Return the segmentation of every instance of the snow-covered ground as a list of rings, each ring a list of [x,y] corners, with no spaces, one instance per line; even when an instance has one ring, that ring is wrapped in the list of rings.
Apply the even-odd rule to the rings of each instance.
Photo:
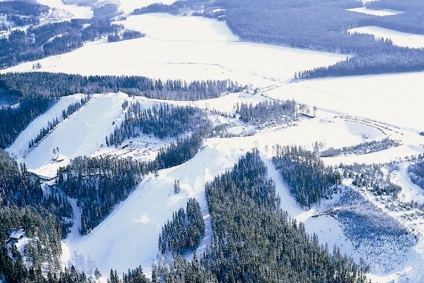
[[[362,27],[355,28],[347,30],[349,33],[370,34],[377,38],[390,39],[393,43],[393,44],[401,47],[418,48],[424,48],[424,35],[411,34],[383,28],[375,26],[366,26]]]

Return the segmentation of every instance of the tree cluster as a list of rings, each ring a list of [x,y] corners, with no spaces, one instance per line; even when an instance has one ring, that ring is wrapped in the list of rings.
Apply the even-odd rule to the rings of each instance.
[[[200,206],[196,199],[192,198],[188,200],[186,211],[182,207],[176,212],[173,215],[172,221],[169,221],[162,227],[162,231],[159,236],[158,246],[162,254],[169,252],[181,255],[187,252],[195,251],[204,235],[205,231],[205,226],[201,211]]]
[[[246,123],[262,124],[273,123],[288,123],[292,121],[296,121],[298,118],[298,104],[294,100],[288,101],[269,101],[261,102],[255,105],[243,103],[237,105],[236,113],[240,115],[241,120]]]
[[[308,151],[296,146],[284,146],[286,147],[277,146],[276,156],[273,158],[273,162],[284,180],[290,189],[290,191],[300,205],[310,208],[313,204],[319,203],[322,198],[326,197],[330,188],[341,183],[341,177],[339,173],[331,167],[326,167],[323,162],[319,158],[316,153]]]
[[[332,148],[332,147],[320,152],[320,157],[333,157],[341,155],[355,154],[358,155],[363,154],[367,154],[380,151],[387,149],[391,147],[396,147],[400,145],[399,142],[389,138],[385,138],[379,141],[377,140],[367,142],[352,146],[340,148]]]
[[[424,159],[419,159],[419,160],[412,164],[408,167],[408,173],[409,177],[413,183],[420,187],[420,188],[424,189]]]
[[[210,123],[203,111],[197,108],[189,107],[181,107],[163,103],[144,110],[142,106],[138,101],[130,105],[126,111],[124,120],[106,139],[107,146],[120,146],[124,140],[142,135],[153,135],[161,139],[178,137],[184,133],[198,131],[202,128],[210,127]]]
[[[204,81],[194,81],[189,83],[181,80],[155,80],[140,76],[85,76],[72,74],[39,72],[30,72],[28,73],[12,73],[0,74],[0,92],[4,93],[8,96],[28,96],[34,94],[45,96],[58,97],[79,93],[90,94],[122,91],[132,95],[145,96],[149,98],[167,100],[198,100],[218,97],[224,92],[241,90],[236,83],[227,80],[215,81],[210,80]]]
[[[0,148],[5,148],[11,145],[21,132],[37,117],[49,109],[57,100],[53,98],[34,96],[28,96],[23,98],[22,98],[18,106],[19,107],[10,107],[0,108]]]
[[[389,176],[385,176],[382,170],[380,165],[376,164],[369,165],[359,164],[353,165],[346,165],[342,166],[343,172],[343,176],[353,179],[352,184],[353,185],[360,188],[363,187],[372,192],[376,195],[388,195],[392,196],[396,199],[402,188],[398,185],[392,183]]]

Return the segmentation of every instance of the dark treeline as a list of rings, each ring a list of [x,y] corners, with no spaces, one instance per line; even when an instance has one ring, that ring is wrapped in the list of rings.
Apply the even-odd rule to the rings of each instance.
[[[401,47],[391,46],[380,52],[371,52],[352,57],[327,67],[320,67],[310,70],[300,72],[295,75],[295,79],[306,79],[324,77],[330,77],[347,76],[369,74],[397,73],[404,72],[414,72],[424,70],[424,49],[416,49]]]
[[[187,252],[194,251],[199,246],[200,242],[204,235],[205,231],[205,226],[199,204],[195,198],[189,200],[185,211],[182,207],[176,212],[174,212],[172,220],[167,222],[162,228],[162,231],[159,236],[158,246],[162,254],[169,252],[181,255]]]
[[[389,138],[385,138],[379,141],[375,140],[367,142],[352,146],[340,148],[329,148],[320,152],[320,157],[333,157],[341,155],[356,154],[367,154],[387,149],[391,147],[396,147],[401,144],[397,141],[393,140]]]
[[[56,118],[51,121],[49,121],[47,127],[40,129],[40,131],[36,138],[30,140],[29,145],[29,149],[33,148],[35,146],[53,130],[60,122],[59,118],[56,117]],[[63,120],[67,118],[86,104],[88,103],[91,98],[91,96],[86,96],[82,98],[81,99],[81,100],[74,103],[68,106],[67,109],[62,111],[62,118]]]
[[[117,9],[116,5],[105,5],[93,7],[93,11],[94,17],[90,19],[73,19],[69,21],[62,21],[51,23],[40,24],[40,18],[48,16],[49,11],[49,7],[26,1],[6,1],[0,3],[0,15],[6,18],[6,22],[0,22],[0,30],[8,31],[9,35],[0,39],[0,68],[6,68],[25,61],[32,61],[52,55],[61,54],[83,46],[84,42],[97,40],[103,37],[107,37],[111,38],[115,41],[136,38],[144,35],[139,32],[125,29],[123,25],[112,24],[111,18],[117,14]],[[25,29],[13,29],[18,26],[25,26]]]
[[[43,194],[39,179],[28,172],[23,164],[20,169],[18,164],[9,157],[6,152],[0,149],[0,269],[0,277],[4,276],[5,282],[42,282],[40,278],[42,264],[48,263],[48,271],[54,273],[58,272],[60,268],[61,238],[66,235],[69,221],[72,214],[70,206],[66,199],[57,193]],[[23,251],[18,251],[15,244],[5,242],[14,229],[22,229],[27,237],[31,239]]]
[[[18,136],[30,123],[34,119],[49,109],[57,100],[53,98],[43,97],[27,96],[29,97],[22,98],[20,102],[18,107],[10,107],[0,108],[0,148],[5,148],[11,145]]]
[[[51,23],[39,26],[33,25],[25,31],[19,30],[15,30],[10,33],[9,37],[0,39],[0,68],[6,68],[25,61],[32,61],[52,55],[68,52],[83,46],[84,41],[93,41],[109,34],[115,34],[124,29],[122,25],[113,25],[110,21],[93,19],[88,20],[84,19],[73,19],[70,21],[66,21],[55,23]]]
[[[241,88],[235,83],[227,80],[217,81],[196,81],[188,83],[181,80],[155,80],[140,76],[87,76],[58,73],[36,72],[28,73],[9,73],[0,75],[0,90],[4,95],[21,97],[33,94],[58,97],[79,93],[89,94],[122,91],[132,95],[136,95],[145,96],[149,98],[171,100],[198,100],[218,97],[223,93],[229,91],[235,91]]]
[[[137,137],[143,134],[148,135],[153,135],[161,139],[178,137],[184,133],[198,131],[202,128],[206,128],[210,127],[210,123],[204,112],[200,109],[186,106],[184,107],[175,106],[163,103],[144,110],[142,106],[138,101],[130,105],[126,111],[124,120],[106,139],[107,146],[119,146],[125,140],[129,138]]]
[[[267,101],[258,103],[254,107],[251,103],[250,105],[243,103],[237,105],[236,113],[240,115],[240,119],[247,124],[248,122],[256,124],[272,123],[273,122],[279,123],[280,122],[287,123],[291,121],[296,121],[298,118],[298,108],[298,104],[294,100],[281,102],[282,101]]]
[[[298,203],[305,207],[310,207],[314,204],[319,203],[321,199],[327,195],[330,188],[341,183],[341,176],[337,171],[330,167],[326,167],[323,162],[319,158],[317,154],[303,149],[301,147],[293,146],[284,146],[286,147],[277,146],[277,150],[276,155],[273,159],[275,166],[290,189],[291,194],[294,196]]]

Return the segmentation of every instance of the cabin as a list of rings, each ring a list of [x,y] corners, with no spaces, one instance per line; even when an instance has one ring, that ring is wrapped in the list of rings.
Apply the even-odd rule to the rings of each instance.
[[[25,233],[23,229],[12,229],[8,238],[6,241],[6,244],[15,244],[19,242],[23,237],[24,239]]]

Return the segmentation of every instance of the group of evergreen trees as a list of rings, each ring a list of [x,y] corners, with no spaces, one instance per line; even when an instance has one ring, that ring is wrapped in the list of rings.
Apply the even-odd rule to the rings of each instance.
[[[422,157],[408,167],[408,174],[412,182],[421,188],[424,189],[424,160]]]
[[[258,103],[254,106],[251,104],[242,103],[237,105],[236,113],[240,115],[241,120],[246,123],[252,123],[260,125],[266,123],[288,123],[292,121],[296,121],[298,118],[298,104],[293,100],[289,101],[267,101]]]
[[[139,102],[135,102],[130,105],[126,111],[124,120],[120,126],[116,127],[109,137],[105,137],[107,146],[119,146],[126,139],[139,136],[142,134],[149,135],[153,135],[161,139],[178,137],[184,133],[198,131],[203,128],[210,127],[210,123],[204,112],[197,108],[173,106],[169,104],[160,104],[144,110]]]
[[[372,192],[376,195],[387,195],[396,198],[402,189],[399,185],[392,183],[389,176],[385,175],[381,169],[381,165],[377,164],[366,165],[364,164],[356,164],[352,165],[344,165],[340,167],[343,169],[343,176],[353,179],[352,184],[353,185],[360,188],[363,187],[367,188],[367,190]]]
[[[278,145],[276,155],[273,159],[275,166],[290,189],[291,193],[299,204],[305,207],[310,207],[315,204],[320,202],[321,199],[326,196],[330,188],[341,183],[341,177],[337,170],[335,170],[331,167],[326,167],[323,162],[319,158],[317,154],[303,149],[301,147],[293,146],[287,146],[283,147],[279,146]]]
[[[375,140],[367,142],[352,146],[340,148],[329,148],[325,150],[319,152],[320,157],[333,157],[341,155],[358,154],[356,155],[363,154],[367,154],[380,151],[387,149],[391,147],[396,147],[400,145],[400,142],[389,138],[385,138],[379,141]]]
[[[41,273],[41,267],[48,262],[48,271],[52,273],[58,272],[60,268],[59,259],[61,251],[61,238],[65,235],[71,213],[69,203],[56,193],[44,195],[41,188],[39,179],[29,173],[23,164],[20,169],[18,164],[9,157],[6,152],[0,149],[0,265],[0,279],[2,275],[7,282],[43,282],[37,279]],[[24,250],[19,252],[14,244],[7,244],[6,241],[13,229],[23,229],[27,237],[31,239]]]
[[[205,231],[205,226],[199,204],[196,199],[192,198],[188,200],[186,211],[182,207],[176,212],[174,212],[172,220],[167,222],[162,228],[162,232],[159,236],[159,249],[163,255],[167,252],[171,252],[177,255],[181,255],[187,252],[196,250],[195,249],[199,246],[200,242],[204,235]]]
[[[21,132],[37,117],[46,111],[58,100],[50,98],[37,96],[29,96],[22,99],[17,107],[10,107],[0,108],[0,148],[5,148],[11,145]]]
[[[133,95],[145,96],[149,98],[168,100],[198,100],[218,97],[224,92],[240,90],[240,86],[233,82],[228,80],[214,81],[210,80],[204,81],[194,81],[189,83],[181,80],[166,80],[166,81],[150,79],[142,76],[85,76],[72,74],[39,72],[30,72],[28,73],[12,73],[0,74],[0,93],[4,92],[8,96],[12,95],[20,97],[27,96],[34,94],[50,97],[59,97],[79,93],[89,94],[98,93],[116,92],[121,91]]]

